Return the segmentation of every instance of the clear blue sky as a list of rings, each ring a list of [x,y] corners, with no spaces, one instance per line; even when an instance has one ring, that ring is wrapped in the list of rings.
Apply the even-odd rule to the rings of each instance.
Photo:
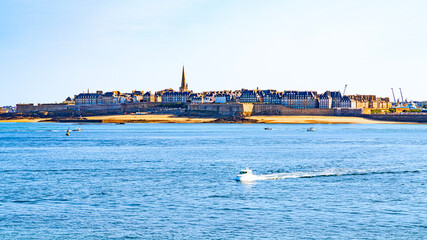
[[[232,0],[228,1],[200,0],[158,0],[152,1],[130,0],[75,0],[71,1],[43,0],[1,0],[0,8],[0,106],[21,103],[61,102],[67,97],[89,89],[96,90],[129,92],[134,89],[154,91],[172,87],[177,90],[180,84],[181,68],[185,65],[189,88],[195,91],[252,88],[287,90],[342,90],[348,83],[347,94],[373,94],[391,98],[391,87],[402,88],[404,96],[410,100],[427,100],[427,1],[359,0],[349,1],[287,0]]]

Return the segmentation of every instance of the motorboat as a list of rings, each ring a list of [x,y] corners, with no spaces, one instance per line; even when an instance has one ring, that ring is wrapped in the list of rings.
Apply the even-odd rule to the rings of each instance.
[[[249,169],[249,167],[245,168],[247,169],[242,169],[239,173],[236,178],[237,181],[253,181],[257,180],[257,176],[255,175],[253,175],[252,170]]]
[[[81,132],[83,130],[79,128],[74,129],[73,131],[77,132]]]
[[[272,130],[272,128],[266,127],[265,130]]]
[[[308,128],[307,131],[313,132],[318,130],[312,127]]]

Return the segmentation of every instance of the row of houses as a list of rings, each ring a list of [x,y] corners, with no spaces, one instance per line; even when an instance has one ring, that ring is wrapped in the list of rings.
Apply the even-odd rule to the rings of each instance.
[[[4,107],[0,107],[0,113],[12,113],[16,112],[16,107],[10,106],[2,106]]]
[[[299,109],[312,108],[385,108],[390,108],[392,105],[388,98],[378,98],[374,95],[349,95],[343,96],[340,91],[327,91],[319,95],[316,91],[289,91],[279,92],[275,90],[243,90],[240,99],[240,103],[256,103],[279,104],[291,108]]]
[[[233,91],[230,90],[196,93],[186,90],[177,92],[172,89],[166,89],[152,93],[153,92],[134,91],[131,93],[121,93],[118,91],[106,92],[98,91],[94,93],[82,93],[75,95],[74,99],[68,98],[64,103],[70,104],[74,102],[77,105],[100,104],[115,104],[137,102],[153,102],[172,103],[187,102],[196,104],[209,103],[244,103],[275,104],[297,109],[314,108],[391,108],[391,103],[388,98],[378,98],[374,95],[349,95],[343,96],[340,91],[329,91],[319,94],[315,91],[284,91],[282,92],[274,90],[253,90],[245,89]]]
[[[194,93],[191,91],[181,91],[177,92],[171,89],[166,89],[153,93],[150,91],[144,93],[143,91],[134,91],[131,93],[120,93],[119,91],[115,91],[103,93],[102,91],[97,91],[94,93],[82,93],[75,95],[73,100],[70,96],[63,102],[66,104],[85,105],[96,104],[114,104],[138,102],[155,102],[176,103],[180,102],[203,103],[221,103],[238,102],[239,91],[234,92],[230,91],[205,92],[201,93]]]
[[[136,102],[142,102],[144,98],[144,92],[140,91],[134,91],[131,93],[122,93],[119,91],[114,91],[103,93],[103,91],[97,91],[94,93],[89,93],[89,90],[86,94],[84,92],[74,96],[74,100],[69,97],[63,103],[70,104],[80,105],[103,104],[116,104]]]

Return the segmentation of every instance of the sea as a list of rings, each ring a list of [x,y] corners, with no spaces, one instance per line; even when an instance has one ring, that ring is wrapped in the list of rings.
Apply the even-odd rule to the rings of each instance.
[[[82,125],[63,123],[0,123],[0,239],[427,239],[427,125],[417,124],[178,124],[92,124]],[[242,183],[234,179],[240,170],[249,166],[260,180]],[[314,127],[318,131],[308,132],[308,127]],[[70,129],[70,136],[66,136],[66,129]],[[71,131],[79,128],[83,131]]]

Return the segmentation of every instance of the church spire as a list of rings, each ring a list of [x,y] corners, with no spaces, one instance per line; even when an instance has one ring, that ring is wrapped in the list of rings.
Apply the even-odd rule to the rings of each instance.
[[[182,69],[182,74],[181,87],[179,89],[180,92],[187,91],[188,89],[188,84],[186,82],[185,76],[184,65]]]

